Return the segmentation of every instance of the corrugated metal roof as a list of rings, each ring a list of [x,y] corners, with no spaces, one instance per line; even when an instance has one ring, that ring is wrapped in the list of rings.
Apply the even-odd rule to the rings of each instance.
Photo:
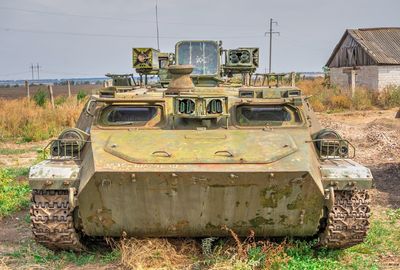
[[[327,63],[327,67],[333,59],[335,55],[340,48],[342,43],[348,34],[371,56],[371,57],[377,64],[400,65],[400,28],[376,28],[354,29],[347,29],[345,33],[339,43],[335,48],[332,54]]]

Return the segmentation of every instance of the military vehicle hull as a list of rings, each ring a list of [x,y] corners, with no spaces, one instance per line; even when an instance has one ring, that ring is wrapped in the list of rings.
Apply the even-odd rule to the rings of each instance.
[[[242,235],[247,235],[251,227],[258,236],[282,236],[289,235],[302,236],[313,235],[318,231],[319,221],[323,215],[324,191],[317,171],[313,169],[318,163],[309,152],[313,150],[309,144],[299,149],[297,142],[288,143],[293,136],[287,135],[289,139],[275,134],[279,139],[273,143],[268,132],[252,138],[251,131],[237,131],[227,135],[220,131],[159,131],[159,136],[165,138],[157,140],[157,131],[122,131],[116,134],[102,130],[92,130],[93,161],[95,174],[87,181],[80,184],[78,197],[83,228],[86,234],[96,236],[120,236],[122,231],[133,236],[181,236],[198,237],[227,234],[221,227],[225,225]],[[135,132],[142,138],[151,137],[154,141],[151,147],[142,152],[136,153],[130,142],[135,140]],[[224,141],[230,146],[229,150],[233,157],[213,154],[219,149],[224,149]],[[245,147],[246,140],[242,139],[236,148],[232,141],[238,137],[246,137],[254,147]],[[157,156],[150,155],[158,149],[165,149],[172,157]],[[260,148],[263,144],[267,150],[277,144],[281,149],[263,153]],[[254,158],[261,153],[265,161],[256,163]],[[308,138],[299,136],[299,130],[295,130],[298,140],[305,140]],[[164,145],[173,140],[173,145]],[[306,129],[302,132],[306,137]]]
[[[176,150],[170,150],[165,147],[165,140],[155,141],[147,152],[150,159],[154,157],[150,154],[156,149],[168,149],[172,157],[157,156],[159,163],[149,160],[144,153],[131,154],[130,143],[136,132],[142,137],[141,131],[105,131],[94,128],[91,133],[92,139],[84,158],[81,162],[46,161],[31,168],[31,185],[36,190],[45,189],[56,190],[68,188],[74,193],[75,214],[71,214],[71,218],[75,219],[73,226],[88,236],[108,236],[119,237],[123,234],[138,237],[203,237],[228,235],[225,226],[233,230],[240,236],[246,236],[252,229],[258,237],[315,236],[326,226],[328,213],[334,204],[333,198],[327,198],[327,192],[331,186],[341,190],[353,190],[355,185],[360,189],[369,189],[372,177],[368,169],[350,160],[327,161],[321,164],[315,156],[312,143],[302,143],[310,139],[306,129],[297,128],[274,131],[283,141],[265,140],[261,134],[251,140],[254,148],[233,147],[229,137],[242,136],[251,137],[251,131],[238,131],[223,138],[231,144],[230,153],[235,157],[223,156],[214,157],[210,156],[216,150],[212,148],[221,131],[175,131],[173,136],[196,137],[196,141],[186,144],[183,138],[178,145],[171,145]],[[275,150],[270,156],[259,149],[262,145],[274,148],[273,144],[280,145],[282,151]],[[250,157],[257,156],[261,151],[266,160],[262,162],[253,162]],[[361,234],[365,235],[367,226],[364,220],[359,220],[361,228]],[[160,131],[160,136],[172,136],[170,131]],[[196,159],[206,157],[207,162],[201,163]],[[367,216],[370,208],[363,209]],[[347,222],[342,222],[340,227],[347,226]],[[187,153],[186,145],[193,149]],[[132,162],[137,156],[142,159]],[[267,138],[270,131],[265,131]],[[66,196],[71,204],[70,196]],[[69,187],[64,185],[67,180]],[[180,155],[183,150],[186,154]],[[341,236],[350,239],[347,235]]]
[[[108,181],[103,179],[112,179],[116,172],[97,172],[88,184],[79,194],[79,202],[83,228],[86,234],[93,236],[120,236],[123,231],[129,236],[144,237],[202,237],[227,235],[221,227],[226,226],[243,236],[248,235],[250,229],[254,230],[257,236],[311,236],[317,233],[320,220],[323,215],[324,196],[322,191],[307,172],[267,171],[257,173],[251,170],[238,172],[196,171],[188,173],[181,173],[171,176],[173,172],[156,172],[152,173],[122,172],[118,175],[118,180]]]

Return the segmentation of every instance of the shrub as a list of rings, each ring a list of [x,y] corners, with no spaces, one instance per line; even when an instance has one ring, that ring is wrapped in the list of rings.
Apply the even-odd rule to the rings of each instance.
[[[365,89],[356,89],[354,96],[352,98],[353,108],[356,110],[364,110],[371,109],[373,106],[373,94],[369,91]]]
[[[86,98],[87,94],[84,90],[81,89],[81,91],[80,89],[77,95],[77,100],[80,101],[84,100]]]
[[[326,109],[325,105],[321,102],[321,100],[316,98],[316,99],[311,98],[310,101],[310,103],[314,111],[318,112],[322,112],[326,110]]]
[[[46,91],[41,88],[39,88],[37,92],[34,94],[33,99],[36,104],[37,105],[43,107],[46,103],[46,99],[47,101],[48,97],[47,91]]]
[[[67,98],[66,96],[60,96],[56,98],[55,99],[55,105],[57,106],[61,105],[66,102]]]
[[[379,105],[384,108],[390,108],[400,106],[400,86],[388,86],[381,93],[380,92],[377,100]]]
[[[343,109],[350,109],[352,105],[352,101],[348,96],[341,94],[340,95],[332,96],[330,100],[330,108],[335,110],[336,109],[342,110]]]

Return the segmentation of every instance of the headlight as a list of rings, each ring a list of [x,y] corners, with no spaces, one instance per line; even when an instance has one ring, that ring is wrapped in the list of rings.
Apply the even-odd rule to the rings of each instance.
[[[349,146],[347,141],[342,139],[340,135],[336,131],[329,129],[323,129],[317,133],[314,137],[315,145],[320,155],[326,157],[333,157],[344,158],[348,156],[349,152]]]
[[[51,156],[72,156],[79,155],[82,149],[89,138],[89,134],[79,129],[75,128],[68,128],[63,130],[59,136],[58,139],[53,142],[51,146]]]

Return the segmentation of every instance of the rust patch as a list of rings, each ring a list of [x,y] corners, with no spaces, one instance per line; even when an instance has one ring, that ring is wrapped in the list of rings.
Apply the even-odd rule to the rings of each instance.
[[[209,222],[208,222],[205,227],[207,230],[211,230],[220,229],[220,227]]]
[[[260,195],[261,203],[264,208],[276,208],[278,205],[278,201],[285,197],[290,197],[288,196],[292,193],[293,187],[292,185],[287,185],[283,186],[273,185],[275,186],[264,188],[266,189],[261,190]]]
[[[281,215],[279,216],[280,218],[278,222],[279,224],[284,225],[287,223],[288,216],[284,215]]]
[[[110,229],[113,224],[115,224],[115,222],[112,218],[112,213],[110,209],[103,208],[101,209],[97,209],[96,213],[93,214],[88,217],[88,221],[94,223],[98,226],[101,226],[106,231]]]
[[[249,222],[253,227],[257,228],[264,225],[274,225],[275,223],[273,219],[271,218],[267,219],[263,217],[260,216],[249,220]]]
[[[169,230],[175,231],[179,231],[183,229],[184,228],[189,226],[189,221],[185,220],[181,220],[176,223],[176,224],[169,226]]]
[[[302,195],[300,194],[299,193],[295,200],[287,205],[287,208],[288,210],[303,209],[306,203]]]

